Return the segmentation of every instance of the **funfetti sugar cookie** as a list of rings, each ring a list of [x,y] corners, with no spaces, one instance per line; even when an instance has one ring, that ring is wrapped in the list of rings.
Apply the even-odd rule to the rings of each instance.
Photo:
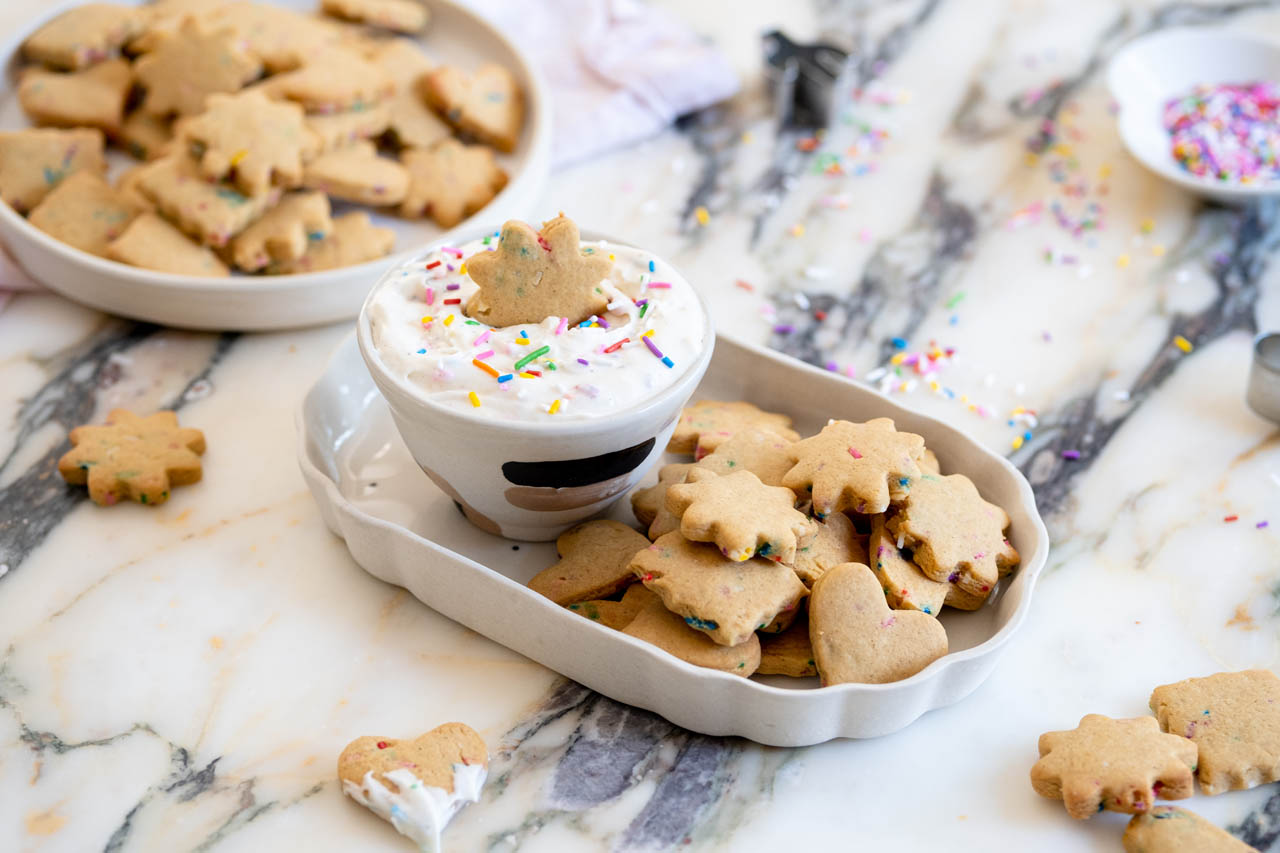
[[[297,104],[273,101],[260,91],[255,90],[232,94],[214,94],[207,97],[205,111],[184,124],[182,137],[200,163],[203,174],[210,180],[229,180],[248,196],[261,195],[273,186],[295,187],[302,183],[304,164],[320,152],[320,139],[306,126],[304,112]]]
[[[273,74],[297,68],[316,59],[341,43],[341,35],[326,21],[271,4],[246,0],[238,0],[219,5],[201,18],[212,28],[230,28],[246,51],[260,60],[268,72]]]
[[[69,175],[81,170],[104,174],[107,168],[103,154],[104,136],[98,129],[28,129],[17,131],[0,131],[0,198],[22,214],[36,206],[56,185]]]
[[[345,747],[338,760],[338,773],[345,794],[391,823],[397,831],[416,842],[423,853],[440,853],[442,831],[455,814],[468,803],[479,801],[487,774],[488,752],[483,740],[474,730],[462,723],[453,722],[439,726],[413,740],[368,736],[358,738]]]
[[[568,610],[612,629],[621,631],[631,623],[641,610],[656,601],[661,604],[657,596],[640,583],[634,583],[627,587],[620,600],[598,599],[573,603],[566,606]]]
[[[761,648],[761,661],[756,673],[762,675],[781,675],[793,677],[809,677],[818,675],[809,633],[809,624],[807,618],[800,616],[784,631],[772,634],[762,634],[760,638]]]
[[[225,277],[231,272],[212,250],[193,241],[165,219],[151,212],[144,212],[133,220],[116,239],[106,246],[106,256],[117,261],[139,267],[169,273],[207,277]]]
[[[395,89],[394,82],[379,68],[356,52],[341,48],[330,48],[308,59],[307,63],[296,69],[269,78],[262,85],[270,95],[294,101],[300,104],[309,112],[334,112],[372,105],[393,94]]]
[[[1126,827],[1122,840],[1125,853],[1254,853],[1255,849],[1194,813],[1175,806],[1155,806],[1148,812],[1135,815]]]
[[[234,238],[230,246],[232,258],[239,269],[250,272],[260,270],[272,263],[290,262],[302,257],[311,243],[320,241],[327,237],[333,228],[329,200],[323,192],[294,192],[286,196],[274,207]]]
[[[116,59],[99,63],[81,71],[69,73],[54,72],[39,68],[28,68],[21,73],[17,96],[25,113],[36,125],[66,127],[97,127],[109,132],[116,132],[122,124],[125,104],[132,85],[132,73],[128,60]]]
[[[402,203],[408,191],[411,179],[408,170],[397,161],[379,156],[374,145],[366,140],[324,153],[307,165],[303,182],[308,188],[322,191],[334,198],[374,206],[387,206]]]
[[[503,225],[496,252],[478,252],[467,259],[469,275],[479,288],[466,305],[466,314],[496,327],[540,322],[548,316],[566,317],[571,326],[604,311],[609,299],[601,285],[613,266],[608,257],[581,246],[578,226],[562,214],[547,222],[537,231],[524,222],[510,220]]]
[[[798,548],[793,566],[798,577],[810,588],[828,570],[843,563],[867,563],[867,547],[849,517],[842,513],[833,513],[824,521],[813,521],[817,531],[813,538]]]
[[[913,552],[913,560],[925,575],[934,580],[954,584],[967,593],[984,598],[991,592],[999,578],[1009,573],[1018,563],[1019,555],[1005,537],[1004,530],[1010,525],[1010,519],[1003,509],[984,500],[972,482],[963,475],[938,476],[925,475],[916,480],[897,513],[887,521],[888,530]]]
[[[199,164],[184,153],[175,153],[146,165],[137,179],[137,186],[158,208],[184,231],[206,245],[222,247],[275,204],[281,195],[280,188],[272,188],[260,195],[247,197],[235,187],[225,183],[210,183],[201,172]]]
[[[383,257],[392,251],[395,241],[395,232],[388,228],[375,226],[365,211],[354,211],[334,218],[331,232],[321,240],[308,242],[307,248],[301,257],[291,261],[274,262],[268,267],[268,271],[275,274],[288,274],[312,272],[349,266]]]
[[[411,38],[397,38],[379,40],[365,55],[368,60],[381,69],[396,85],[398,90],[416,89],[417,81],[421,76],[435,67],[435,63],[425,54],[420,44]]]
[[[341,148],[382,135],[390,127],[392,119],[392,102],[383,102],[368,107],[323,114],[307,114],[306,124],[319,140],[322,152]]]
[[[810,636],[816,664],[824,686],[842,683],[887,683],[911,677],[948,652],[946,632],[938,620],[921,612],[891,610],[887,604],[880,584],[867,565],[847,563],[828,570],[815,582],[808,605]]]
[[[722,475],[695,467],[687,473],[686,483],[670,485],[666,497],[667,508],[681,520],[681,534],[690,541],[713,542],[727,558],[740,562],[756,556],[791,565],[795,560],[797,546],[811,540],[817,531],[812,522],[794,508],[795,496],[791,489],[764,485],[756,475],[746,470]]]
[[[695,463],[673,463],[660,467],[658,474],[658,482],[652,486],[638,489],[632,493],[630,500],[635,517],[643,526],[647,527],[652,524],[661,509],[665,509],[667,491],[672,484],[683,483],[689,470],[694,467]]]
[[[649,604],[634,617],[622,632],[659,647],[676,657],[697,666],[714,669],[744,677],[748,677],[757,671],[761,658],[761,642],[754,632],[737,646],[727,646],[716,643],[707,634],[689,627],[687,620],[668,610],[659,599]]]
[[[1150,810],[1156,798],[1181,799],[1191,795],[1197,759],[1197,744],[1180,736],[1162,733],[1155,719],[1151,717],[1118,720],[1095,714],[1084,716],[1075,730],[1044,733],[1039,740],[1040,759],[1031,769],[1031,783],[1036,792],[1049,799],[1062,799],[1069,815],[1078,819],[1087,819],[1103,809],[1128,813],[1142,813]]]
[[[324,13],[342,19],[404,33],[418,33],[426,27],[429,17],[426,7],[415,0],[322,0],[321,8]]]
[[[892,419],[878,418],[865,423],[833,420],[816,436],[797,442],[790,450],[795,465],[784,478],[784,484],[795,491],[812,495],[814,516],[822,519],[834,512],[849,510],[865,514],[883,512],[893,499],[904,497],[912,481],[921,475],[917,462],[923,453],[924,443],[920,436],[896,431]]]
[[[400,209],[402,215],[408,217],[430,216],[441,227],[450,228],[488,204],[505,186],[508,180],[506,172],[497,164],[492,149],[478,145],[465,145],[453,138],[444,139],[427,149],[407,148],[400,153],[400,161],[409,170],[411,178],[410,189]]]
[[[722,474],[728,474],[743,470],[750,471],[768,486],[781,486],[783,478],[792,465],[788,450],[794,441],[770,430],[757,428],[749,428],[736,431],[711,452],[701,458],[697,464],[699,468]]]
[[[154,212],[156,205],[138,188],[138,183],[144,172],[144,165],[136,165],[125,170],[116,177],[114,186],[120,197],[140,210]]]
[[[1212,795],[1232,790],[1241,790],[1280,780],[1280,681],[1271,670],[1247,670],[1194,678],[1155,688],[1150,699],[1150,706],[1164,732],[1192,739],[1199,751],[1198,781],[1204,793]]]
[[[427,102],[451,124],[464,134],[507,153],[515,150],[523,123],[523,96],[513,74],[504,67],[492,63],[480,67],[472,77],[451,66],[440,66],[423,75],[419,82],[420,92]]]
[[[27,217],[32,224],[59,240],[87,252],[105,257],[108,244],[121,235],[128,225],[142,210],[124,197],[96,172],[87,170],[75,173],[64,179]]]
[[[612,596],[636,580],[629,566],[637,552],[649,546],[647,538],[621,522],[607,520],[596,520],[577,525],[559,536],[555,544],[562,560],[529,580],[528,587],[560,605]]]
[[[675,453],[693,453],[699,460],[714,451],[736,433],[751,429],[769,430],[782,438],[793,442],[799,438],[799,434],[790,428],[791,418],[785,415],[763,411],[750,403],[704,400],[685,406],[666,450]]]
[[[26,59],[54,68],[75,70],[87,67],[114,56],[124,44],[142,30],[146,15],[139,7],[104,3],[89,3],[68,10],[40,28],[22,44],[22,53]]]
[[[757,558],[742,562],[728,560],[713,545],[690,542],[678,533],[669,533],[636,554],[631,561],[631,568],[647,587],[659,595],[668,609],[680,615],[691,627],[704,632],[720,645],[735,646],[747,641],[756,630],[771,624],[778,613],[793,607],[808,592],[790,569],[780,564]]]
[[[135,158],[148,161],[156,159],[168,152],[173,136],[172,123],[169,119],[151,114],[141,110],[134,110],[125,116],[117,133],[116,140]]]
[[[193,19],[187,19],[177,32],[161,38],[154,50],[141,56],[133,65],[135,78],[146,91],[140,108],[155,115],[166,116],[171,114],[194,115],[204,111],[206,97],[213,94],[236,92],[261,73],[261,63],[243,50],[233,31],[229,29],[206,30]]]
[[[916,610],[936,616],[945,602],[952,584],[935,581],[925,576],[913,562],[901,553],[892,534],[887,530],[885,515],[878,514],[872,517],[872,529],[868,544],[868,548],[872,569],[883,588],[886,599],[894,610]]]
[[[121,500],[133,500],[143,504],[155,505],[167,500],[171,486],[191,484],[200,481],[202,470],[199,456],[205,451],[205,439],[199,430],[180,427],[175,412],[163,411],[143,417],[121,408],[109,412],[105,424],[78,426],[70,432],[69,439],[74,447],[59,459],[58,472],[70,484],[87,484],[90,498],[99,505],[110,506]]]

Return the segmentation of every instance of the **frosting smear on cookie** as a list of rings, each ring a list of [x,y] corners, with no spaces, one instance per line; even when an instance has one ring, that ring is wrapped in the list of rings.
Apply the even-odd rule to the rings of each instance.
[[[438,853],[441,849],[441,833],[452,817],[468,803],[478,802],[487,773],[485,764],[453,764],[453,790],[426,785],[407,768],[400,768],[381,774],[399,789],[394,791],[380,782],[373,770],[368,771],[359,786],[349,780],[343,780],[344,792],[353,799],[391,823],[396,830],[416,843],[422,853]]]

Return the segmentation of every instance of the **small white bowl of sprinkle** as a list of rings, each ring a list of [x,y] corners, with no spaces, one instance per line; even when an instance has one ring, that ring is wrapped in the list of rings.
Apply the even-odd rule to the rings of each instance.
[[[552,540],[570,525],[598,513],[635,486],[664,451],[681,410],[706,371],[715,345],[711,317],[700,296],[675,268],[651,252],[587,233],[579,244],[571,221],[573,255],[608,257],[607,275],[590,285],[601,295],[599,312],[584,318],[549,315],[538,321],[497,327],[481,320],[485,313],[467,310],[481,289],[466,267],[477,254],[509,250],[507,225],[463,234],[460,239],[432,245],[417,257],[387,272],[370,291],[357,322],[357,341],[366,365],[415,461],[478,528],[508,538],[529,541]],[[539,234],[525,254],[553,251]]]
[[[1280,44],[1243,33],[1207,28],[1176,28],[1141,37],[1126,45],[1111,61],[1108,71],[1108,85],[1119,107],[1118,130],[1130,153],[1151,171],[1195,193],[1225,204],[1239,204],[1254,198],[1280,193]]]

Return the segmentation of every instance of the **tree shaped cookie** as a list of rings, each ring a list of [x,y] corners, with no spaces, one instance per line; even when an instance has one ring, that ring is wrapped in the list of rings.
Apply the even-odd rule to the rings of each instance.
[[[1125,853],[1256,853],[1254,848],[1196,814],[1182,808],[1170,806],[1156,806],[1146,813],[1135,815],[1126,827],[1122,840]]]
[[[501,65],[487,64],[479,68],[472,78],[452,66],[441,66],[423,75],[419,80],[420,91],[425,100],[461,132],[483,143],[491,145],[506,153],[514,152],[523,122],[523,97],[514,76]]]
[[[608,597],[621,591],[636,580],[629,567],[633,557],[650,544],[645,537],[623,523],[609,520],[597,520],[581,524],[560,535],[556,542],[558,552],[562,559],[556,564],[541,572],[528,582],[529,588],[561,605]]]
[[[0,131],[0,197],[22,214],[33,208],[67,176],[79,170],[89,170],[99,174],[105,174],[106,162],[103,156],[104,138],[100,130],[84,128],[70,130],[48,129],[27,129],[16,131]]]
[[[134,65],[135,78],[147,90],[141,107],[154,115],[196,115],[204,110],[206,97],[212,94],[235,92],[259,75],[262,66],[257,59],[242,50],[233,31],[229,29],[206,31],[192,18],[188,18],[177,32],[161,38],[157,47],[137,60]]]
[[[395,242],[395,233],[392,229],[380,227],[373,224],[367,211],[355,210],[334,218],[332,228],[328,235],[319,240],[309,240],[306,251],[295,260],[274,262],[266,269],[276,274],[287,274],[313,272],[349,266],[382,257],[391,252]]]
[[[320,151],[320,139],[306,126],[304,111],[296,104],[271,100],[259,89],[231,95],[215,94],[208,97],[206,110],[183,125],[183,136],[198,158],[205,176],[216,181],[229,177],[247,196],[260,195],[273,185],[292,187],[301,184],[304,164]]]
[[[1280,781],[1280,681],[1271,670],[1251,670],[1190,679],[1155,688],[1150,699],[1150,706],[1164,732],[1192,739],[1199,748],[1198,780],[1204,793],[1212,795],[1231,790],[1248,789],[1264,783]]]
[[[647,527],[653,523],[659,512],[665,510],[667,489],[672,485],[684,482],[689,470],[693,468],[696,463],[673,463],[662,466],[659,470],[657,483],[651,486],[638,489],[630,497],[633,512],[640,523]]]
[[[659,595],[668,609],[684,618],[689,626],[703,632],[720,645],[734,646],[747,641],[757,629],[768,626],[779,613],[793,607],[808,592],[790,569],[780,564],[756,558],[745,562],[728,561],[713,545],[690,542],[678,533],[668,533],[632,558],[631,568],[647,587]]]
[[[337,199],[375,206],[386,206],[400,204],[408,192],[411,180],[409,171],[396,160],[379,156],[373,143],[364,140],[324,153],[306,166],[303,184],[309,188],[320,190]]]
[[[1161,732],[1156,720],[1150,717],[1118,720],[1095,714],[1084,716],[1075,730],[1044,733],[1039,740],[1040,759],[1031,769],[1031,783],[1036,792],[1049,799],[1062,799],[1069,815],[1078,819],[1087,819],[1103,809],[1133,814],[1150,810],[1156,798],[1181,799],[1191,795],[1197,760],[1196,744],[1182,737]]]
[[[232,257],[237,267],[246,271],[257,271],[274,262],[290,262],[302,257],[310,244],[325,239],[333,228],[329,199],[322,192],[296,192],[286,196],[274,207],[233,239],[230,248]]]
[[[889,530],[913,551],[914,563],[931,579],[955,584],[965,592],[985,599],[1000,577],[1010,572],[1018,564],[1019,556],[1003,533],[1011,521],[1003,509],[984,500],[972,482],[963,475],[938,476],[925,475],[913,482],[911,490],[896,515],[887,522]]]
[[[752,471],[765,485],[781,487],[783,478],[792,465],[789,450],[794,441],[771,430],[752,427],[735,432],[716,447],[714,451],[700,458],[697,467],[721,474],[728,474],[743,470]]]
[[[272,96],[285,98],[299,103],[309,112],[333,112],[374,105],[394,93],[395,83],[380,68],[357,53],[341,48],[328,48],[309,58],[301,67],[269,78],[262,84]]]
[[[785,415],[767,412],[749,403],[737,401],[731,402],[703,400],[684,407],[666,450],[675,453],[694,453],[699,460],[714,451],[736,433],[750,429],[768,430],[789,441],[794,441],[800,437],[791,427],[791,418]]]
[[[69,438],[74,447],[59,459],[58,470],[62,477],[70,484],[88,484],[89,496],[95,503],[107,506],[128,498],[151,506],[167,500],[171,486],[191,484],[200,480],[202,469],[199,457],[205,451],[205,439],[199,430],[179,427],[176,413],[164,410],[144,418],[122,408],[110,412],[104,425],[87,425],[72,429]]]
[[[814,521],[817,531],[814,538],[798,547],[793,568],[804,584],[811,588],[818,578],[828,570],[843,563],[867,563],[867,549],[864,536],[859,535],[852,521],[844,513],[834,513],[824,521]]]
[[[632,583],[626,590],[620,600],[596,599],[569,604],[566,609],[592,621],[597,622],[615,630],[624,630],[645,607],[655,601],[660,602],[657,596],[640,583]]]
[[[817,533],[808,517],[794,509],[795,495],[790,489],[764,485],[756,475],[745,470],[721,476],[709,471],[695,468],[689,471],[685,483],[673,485],[668,489],[666,498],[667,508],[680,519],[680,532],[691,541],[714,542],[728,559],[739,562],[758,556],[790,565],[794,563],[797,545],[806,542]]]
[[[811,493],[814,515],[822,520],[833,512],[848,510],[866,514],[882,512],[889,506],[891,499],[904,496],[912,481],[921,474],[917,462],[924,450],[924,440],[916,434],[897,432],[891,419],[880,418],[864,423],[832,421],[818,435],[798,442],[790,450],[795,465],[784,478],[784,484],[800,493]]]
[[[338,760],[338,773],[345,794],[391,823],[398,832],[414,840],[424,852],[440,850],[440,833],[453,816],[468,803],[478,801],[487,775],[488,753],[482,738],[466,724],[445,723],[411,741],[377,736],[360,737],[345,747]]]
[[[479,252],[467,259],[468,273],[479,288],[466,305],[467,315],[496,327],[540,322],[549,316],[566,317],[571,326],[605,310],[608,300],[601,285],[613,266],[607,256],[581,247],[578,227],[573,221],[561,214],[536,231],[526,223],[513,220],[504,223],[496,252]]]
[[[704,633],[689,626],[687,620],[668,610],[661,600],[655,600],[641,610],[625,628],[624,633],[655,645],[674,656],[694,665],[748,677],[757,670],[761,659],[761,642],[753,632],[740,644],[732,646],[720,645]]]
[[[921,612],[891,610],[886,603],[881,586],[869,568],[862,564],[846,563],[828,570],[815,582],[809,604],[809,626],[815,661],[824,686],[841,683],[886,683],[911,677],[948,652],[947,633],[938,620]]]
[[[431,216],[438,225],[445,228],[454,226],[489,203],[507,183],[507,173],[497,164],[492,149],[478,145],[465,145],[449,137],[425,149],[409,148],[400,153],[401,162],[410,172],[410,188],[400,209],[402,215],[408,217]]]
[[[55,68],[76,70],[97,63],[115,54],[121,46],[142,30],[147,19],[144,9],[126,5],[103,3],[87,3],[62,13],[33,33],[22,46],[23,55],[28,59]]]
[[[948,583],[935,581],[924,575],[911,559],[900,551],[893,537],[886,528],[886,520],[883,514],[872,516],[872,529],[868,543],[870,564],[883,589],[887,601],[894,610],[916,610],[936,616],[945,602],[952,585]]]

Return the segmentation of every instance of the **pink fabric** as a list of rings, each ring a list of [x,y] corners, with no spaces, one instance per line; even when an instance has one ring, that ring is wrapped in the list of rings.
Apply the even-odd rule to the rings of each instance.
[[[546,78],[553,102],[553,165],[558,168],[644,139],[660,132],[678,116],[724,99],[738,91],[739,83],[723,54],[664,11],[633,0],[527,0],[515,4],[507,0],[468,0],[470,5],[506,32],[535,61]]]

